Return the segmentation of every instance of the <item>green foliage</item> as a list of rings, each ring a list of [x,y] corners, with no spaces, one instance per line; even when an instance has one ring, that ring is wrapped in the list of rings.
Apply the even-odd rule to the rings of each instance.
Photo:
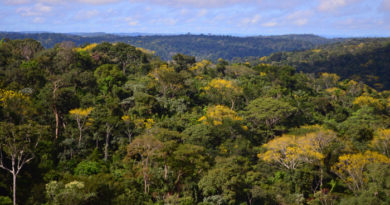
[[[85,186],[83,182],[77,181],[73,181],[66,184],[61,183],[63,182],[52,181],[47,184],[46,185],[46,192],[49,203],[54,205],[61,204],[68,205],[66,204],[73,205],[84,204],[88,199],[96,195],[94,194],[96,193],[89,193],[85,190]]]
[[[102,168],[101,169],[101,165],[97,162],[91,161],[83,161],[79,163],[75,169],[74,172],[76,175],[85,175],[87,176],[100,173]]]
[[[120,85],[124,82],[125,78],[125,77],[116,65],[108,64],[104,64],[99,67],[95,70],[94,75],[101,91],[106,94],[112,90],[114,86]]]
[[[12,201],[9,197],[5,196],[0,196],[0,205],[11,205],[12,203]]]
[[[45,50],[34,40],[4,40],[0,46],[0,169],[0,194],[0,203],[9,204],[13,182],[17,186],[16,203],[22,204],[281,204],[389,204],[390,192],[389,158],[390,91],[380,92],[357,80],[348,80],[343,73],[329,73],[324,70],[318,75],[299,73],[292,67],[284,66],[297,55],[304,59],[321,55],[323,68],[336,65],[339,59],[327,58],[334,47],[345,53],[362,54],[361,50],[382,46],[382,41],[369,39],[345,43],[303,52],[308,56],[300,56],[301,52],[274,54],[270,57],[239,59],[234,63],[227,62],[235,56],[269,52],[287,43],[283,49],[298,48],[293,42],[300,42],[299,48],[313,48],[313,45],[332,41],[308,35],[243,38],[224,36],[185,35],[176,37],[166,36],[134,37],[138,46],[145,47],[152,41],[157,54],[169,52],[168,57],[179,51],[170,62],[161,61],[150,51],[123,43],[108,43],[84,44],[80,48],[71,42],[63,42]],[[180,41],[176,46],[194,49],[195,57],[179,49],[172,53],[168,44]],[[248,42],[266,43],[248,52],[240,48],[250,46]],[[38,38],[53,37],[53,42],[63,38],[76,38],[67,34],[57,39],[51,34],[40,34]],[[201,48],[214,54],[205,56],[214,61],[202,60]],[[366,65],[371,69],[377,58],[361,56],[365,60],[375,59]],[[132,38],[111,36],[108,41],[118,38],[132,42]],[[90,38],[78,37],[77,43],[84,42]],[[164,39],[163,46],[154,43],[159,39]],[[225,52],[218,52],[219,46],[224,44]],[[228,46],[235,42],[234,53]],[[98,43],[103,37],[94,37]]]
[[[267,132],[266,136],[274,135],[272,132],[278,129],[284,129],[279,125],[283,125],[288,118],[298,110],[286,102],[276,99],[268,97],[259,97],[248,104],[243,113],[244,116],[253,131],[260,133],[263,130]]]

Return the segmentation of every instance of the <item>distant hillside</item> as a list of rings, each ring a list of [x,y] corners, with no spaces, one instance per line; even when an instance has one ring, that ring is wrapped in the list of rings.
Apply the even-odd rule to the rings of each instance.
[[[230,60],[237,58],[243,58],[249,56],[261,57],[270,55],[271,53],[285,51],[293,51],[311,49],[317,46],[340,41],[344,39],[328,39],[313,35],[293,35],[271,36],[241,37],[206,35],[156,35],[134,36],[116,35],[101,33],[93,33],[93,35],[79,34],[37,33],[0,32],[0,38],[19,39],[31,38],[40,41],[44,47],[48,48],[52,47],[56,44],[65,41],[72,41],[77,45],[82,45],[88,43],[113,42],[124,42],[138,47],[142,47],[156,52],[155,54],[165,60],[170,60],[173,55],[177,53],[182,53],[188,55],[195,56],[198,60],[203,59],[207,59],[215,61],[219,58]]]
[[[299,71],[317,73],[326,72],[335,73],[344,78],[347,78],[362,81],[378,89],[390,89],[390,38],[377,38],[375,39],[355,39],[328,45],[319,46],[318,48],[304,51],[294,52],[283,52],[275,53],[263,60],[267,63],[289,65],[296,67]]]

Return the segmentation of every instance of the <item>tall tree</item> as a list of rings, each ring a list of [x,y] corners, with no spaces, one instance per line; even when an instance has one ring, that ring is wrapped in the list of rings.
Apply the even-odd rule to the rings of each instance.
[[[35,157],[35,150],[39,142],[40,138],[40,134],[42,134],[43,128],[42,126],[39,126],[33,123],[18,125],[12,123],[8,123],[0,122],[0,168],[6,170],[12,174],[13,178],[13,204],[16,205],[17,200],[16,195],[17,177],[24,166],[29,162]]]
[[[163,143],[154,137],[149,135],[144,135],[138,138],[137,138],[130,143],[127,148],[127,157],[128,159],[139,156],[140,158],[140,163],[143,177],[144,185],[144,193],[149,193],[150,187],[150,169],[152,168],[153,160],[161,154],[160,150],[161,151],[163,147]]]

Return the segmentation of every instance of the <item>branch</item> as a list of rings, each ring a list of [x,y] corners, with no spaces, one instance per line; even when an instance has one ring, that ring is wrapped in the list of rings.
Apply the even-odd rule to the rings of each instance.
[[[33,155],[32,157],[25,159],[21,160],[21,162],[18,161],[18,167],[17,165],[16,175],[18,175],[18,174],[24,165],[29,162],[35,157]]]
[[[3,156],[1,148],[0,150],[0,168],[1,168],[10,172],[11,173],[13,173],[12,170],[11,170],[4,166],[3,161]]]

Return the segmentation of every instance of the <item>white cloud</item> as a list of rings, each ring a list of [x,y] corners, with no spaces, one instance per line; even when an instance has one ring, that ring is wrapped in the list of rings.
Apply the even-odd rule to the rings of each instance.
[[[209,12],[205,9],[201,9],[198,13],[197,16],[200,17],[207,16],[205,15]]]
[[[245,18],[242,20],[242,24],[246,25],[251,24],[257,24],[261,19],[262,18],[261,15],[258,14],[254,15],[255,16],[249,18]]]
[[[294,24],[298,26],[303,26],[307,24],[308,23],[308,19],[304,18],[300,19],[297,19],[293,21],[293,25]]]
[[[23,16],[39,16],[43,15],[52,11],[52,7],[45,5],[41,3],[37,3],[39,4],[36,4],[32,7],[22,7],[17,9],[16,12]]]
[[[37,11],[42,12],[44,13],[49,12],[52,10],[52,7],[44,5],[39,3],[38,5],[37,3],[35,7]]]
[[[100,12],[97,10],[89,10],[85,11],[84,10],[80,11],[76,14],[75,19],[82,20],[89,19],[93,17],[98,16]]]
[[[156,19],[151,21],[152,24],[154,24],[161,25],[159,24],[169,25],[171,26],[176,25],[178,20],[173,18],[159,18],[161,19]]]
[[[287,14],[286,21],[287,24],[291,22],[293,24],[298,26],[302,26],[306,25],[309,21],[309,18],[313,16],[313,12],[308,10],[298,10],[300,11],[296,11],[288,15]]]
[[[274,27],[278,25],[279,24],[275,21],[268,21],[270,22],[263,23],[262,26],[265,27]]]
[[[136,26],[140,23],[139,22],[138,20],[131,17],[127,17],[126,19],[125,17],[125,20],[129,26]]]
[[[33,20],[34,23],[43,23],[45,20],[43,18],[39,17],[35,17]]]
[[[320,0],[320,5],[318,7],[319,10],[322,11],[333,11],[343,7],[345,7],[349,5],[357,2],[361,0]]]

